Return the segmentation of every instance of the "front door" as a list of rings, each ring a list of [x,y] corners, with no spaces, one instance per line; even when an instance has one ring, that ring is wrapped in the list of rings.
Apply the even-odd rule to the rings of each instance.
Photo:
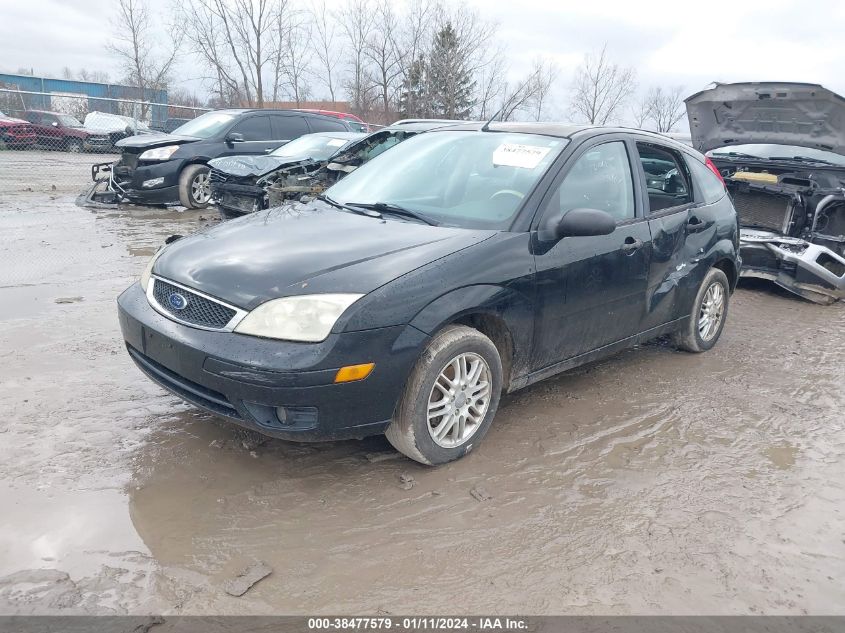
[[[234,125],[228,134],[241,134],[243,140],[226,143],[226,147],[220,156],[235,155],[267,154],[279,145],[273,142],[269,115],[256,115],[245,118]]]
[[[572,157],[543,202],[540,220],[577,208],[596,208],[610,213],[617,221],[615,232],[606,236],[567,237],[551,243],[542,241],[541,232],[534,233],[537,291],[537,311],[532,369],[537,370],[622,340],[639,332],[646,310],[645,299],[651,248],[651,238],[648,224],[637,201],[629,153],[633,150],[622,140],[613,140],[591,145]]]

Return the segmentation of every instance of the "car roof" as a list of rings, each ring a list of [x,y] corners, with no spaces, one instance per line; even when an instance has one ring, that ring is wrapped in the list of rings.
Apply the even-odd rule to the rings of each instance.
[[[356,140],[360,138],[364,138],[367,134],[358,132],[349,132],[340,131],[336,132],[317,132],[304,135],[298,138],[303,138],[309,136],[315,136],[339,139]]]
[[[606,134],[634,134],[651,138],[654,140],[688,152],[694,152],[692,147],[668,136],[654,132],[635,128],[612,126],[598,126],[551,122],[492,122],[488,124],[473,122],[454,125],[441,126],[432,131],[485,131],[493,133],[512,133],[541,135],[571,139],[578,137],[582,138]]]
[[[375,132],[381,132],[386,130],[391,131],[408,131],[408,130],[421,132],[436,129],[465,124],[467,122],[439,120],[410,120],[406,121],[400,121],[384,127]]]

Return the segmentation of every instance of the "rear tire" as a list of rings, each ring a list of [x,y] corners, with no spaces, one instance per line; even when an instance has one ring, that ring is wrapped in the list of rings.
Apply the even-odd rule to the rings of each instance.
[[[692,353],[700,353],[711,349],[719,339],[728,315],[730,292],[730,285],[724,272],[716,268],[711,268],[706,275],[693,302],[689,317],[684,323],[683,327],[672,335],[672,341],[677,348]]]
[[[436,335],[427,346],[416,363],[395,411],[393,419],[385,434],[390,442],[397,450],[413,460],[429,465],[443,464],[461,458],[483,439],[496,413],[502,389],[502,366],[499,353],[492,341],[475,329],[464,326],[449,326]]]
[[[205,208],[209,205],[211,192],[209,177],[210,169],[207,165],[201,164],[195,164],[185,167],[182,171],[179,178],[179,193],[180,203],[185,207],[189,209],[198,209]]]

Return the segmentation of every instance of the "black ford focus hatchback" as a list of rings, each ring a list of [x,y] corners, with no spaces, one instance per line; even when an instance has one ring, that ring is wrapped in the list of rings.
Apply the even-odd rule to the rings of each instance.
[[[480,442],[494,419],[501,394],[660,335],[669,334],[679,348],[694,352],[709,350],[720,337],[739,269],[737,216],[717,171],[701,154],[662,135],[623,129],[504,123],[485,126],[470,124],[421,134],[366,164],[311,202],[265,210],[170,243],[155,255],[139,280],[119,297],[120,322],[129,354],[146,375],[190,403],[270,436],[301,441],[360,437],[383,432],[398,450],[421,463],[436,464],[460,458]]]

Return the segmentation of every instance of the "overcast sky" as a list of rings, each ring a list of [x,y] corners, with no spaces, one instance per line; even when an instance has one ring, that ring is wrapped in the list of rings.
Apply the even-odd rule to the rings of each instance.
[[[845,28],[845,2],[838,0],[744,0],[732,3],[669,1],[660,3],[607,0],[467,0],[486,17],[499,23],[499,36],[509,51],[512,75],[526,70],[532,59],[538,56],[552,57],[561,68],[550,111],[556,118],[566,118],[566,94],[573,72],[587,51],[597,50],[605,41],[614,60],[635,67],[640,87],[683,85],[689,95],[713,81],[752,81],[775,80],[816,82],[845,95],[845,44],[842,39]],[[32,68],[36,75],[59,76],[64,66],[107,71],[116,80],[120,74],[113,59],[105,50],[110,24],[110,3],[91,0],[5,0],[0,23],[0,70],[14,72],[20,67]],[[195,78],[202,74],[188,59],[177,68],[178,77]],[[148,0],[159,15],[164,16],[170,0]],[[196,79],[181,82],[186,88],[199,89]]]

